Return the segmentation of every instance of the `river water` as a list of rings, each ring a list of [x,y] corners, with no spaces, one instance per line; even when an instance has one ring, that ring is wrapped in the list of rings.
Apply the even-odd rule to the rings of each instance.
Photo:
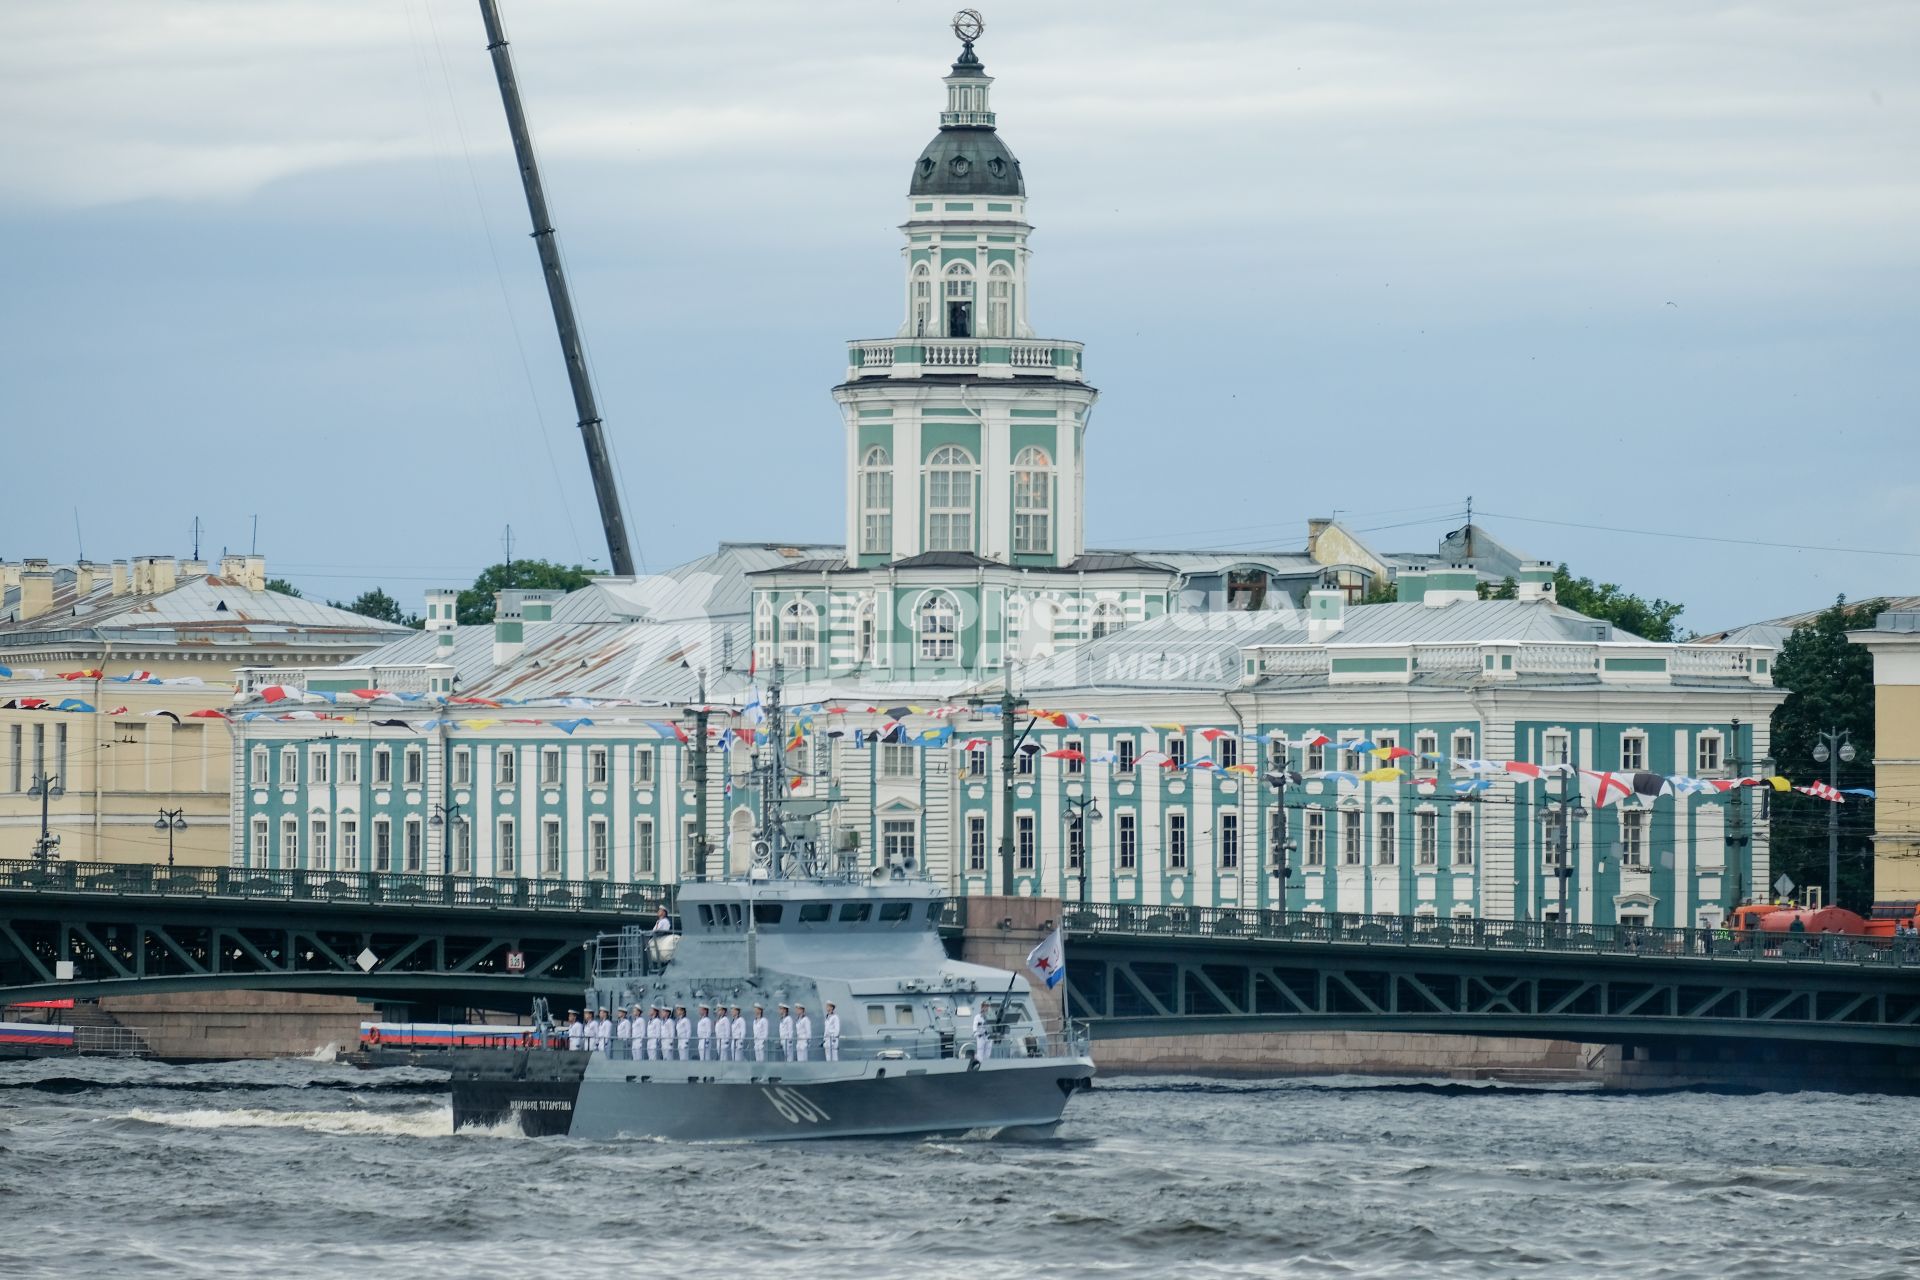
[[[1258,1082],[1119,1077],[1074,1100],[1056,1138],[1038,1141],[960,1140],[691,1146],[452,1134],[445,1086],[427,1071],[365,1072],[312,1060],[181,1068],[90,1059],[0,1064],[0,1275],[15,1277],[682,1276],[1231,1277],[1887,1277],[1920,1275],[1920,1099],[1801,1094],[1608,1096],[1583,1088],[1526,1088],[1347,1078]]]

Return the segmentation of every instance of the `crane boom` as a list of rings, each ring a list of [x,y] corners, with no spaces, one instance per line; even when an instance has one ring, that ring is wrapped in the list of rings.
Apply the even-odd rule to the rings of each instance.
[[[541,181],[503,27],[495,0],[478,0],[521,177],[540,260],[564,358],[613,572],[632,577],[636,571],[603,428],[581,345],[576,319]]]

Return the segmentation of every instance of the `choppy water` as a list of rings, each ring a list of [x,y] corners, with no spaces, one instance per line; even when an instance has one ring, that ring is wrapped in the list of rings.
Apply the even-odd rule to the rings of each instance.
[[[12,1276],[691,1276],[1114,1276],[1491,1277],[1540,1276],[1887,1277],[1920,1275],[1920,1100],[1808,1095],[1611,1097],[1592,1092],[1358,1080],[1243,1082],[1118,1078],[1075,1100],[1055,1140],[895,1141],[769,1146],[610,1144],[452,1133],[444,1088],[429,1074],[290,1062],[187,1068],[72,1060],[0,1066],[0,1274]]]

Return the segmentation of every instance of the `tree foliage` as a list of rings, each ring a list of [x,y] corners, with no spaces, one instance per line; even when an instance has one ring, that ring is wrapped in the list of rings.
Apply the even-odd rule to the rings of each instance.
[[[263,585],[265,590],[297,598],[302,598],[302,592],[289,581],[283,578],[268,578]]]
[[[328,605],[381,621],[416,628],[422,626],[422,619],[417,615],[407,615],[399,603],[382,589],[376,587],[361,594],[349,603],[330,601]]]
[[[1784,643],[1772,669],[1776,686],[1790,691],[1771,718],[1771,749],[1778,773],[1797,784],[1828,779],[1832,768],[1840,787],[1872,787],[1875,713],[1871,651],[1846,639],[1848,632],[1872,627],[1883,602],[1877,600],[1849,606],[1843,596],[1811,622],[1796,628]],[[1798,793],[1776,793],[1772,798],[1772,864],[1800,885],[1827,884],[1829,812],[1837,815],[1839,835],[1839,904],[1863,912],[1873,901],[1871,869],[1873,804],[1862,797],[1848,797],[1841,806]],[[1846,730],[1856,754],[1852,762],[1819,762],[1813,757],[1822,731]]]
[[[1561,605],[1591,617],[1609,622],[1625,631],[1651,641],[1671,642],[1679,638],[1675,622],[1684,609],[1683,605],[1656,598],[1648,599],[1628,593],[1615,583],[1596,583],[1590,578],[1574,578],[1564,562],[1556,570],[1554,578],[1555,599]]]
[[[594,571],[586,567],[536,559],[496,563],[483,570],[469,589],[461,591],[458,597],[456,616],[461,625],[481,625],[491,622],[494,616],[494,592],[512,589],[552,589],[571,591],[587,585]]]
[[[1358,603],[1365,605],[1395,603],[1398,598],[1398,588],[1396,583],[1383,576],[1373,580]]]

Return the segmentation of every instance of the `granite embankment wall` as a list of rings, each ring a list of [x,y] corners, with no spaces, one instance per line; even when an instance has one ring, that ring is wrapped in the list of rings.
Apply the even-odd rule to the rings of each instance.
[[[346,997],[243,991],[109,997],[100,1001],[100,1009],[124,1025],[139,1030],[156,1057],[164,1059],[217,1060],[307,1056],[332,1044],[344,1052],[357,1046],[360,1021],[374,1019],[373,1005]]]

